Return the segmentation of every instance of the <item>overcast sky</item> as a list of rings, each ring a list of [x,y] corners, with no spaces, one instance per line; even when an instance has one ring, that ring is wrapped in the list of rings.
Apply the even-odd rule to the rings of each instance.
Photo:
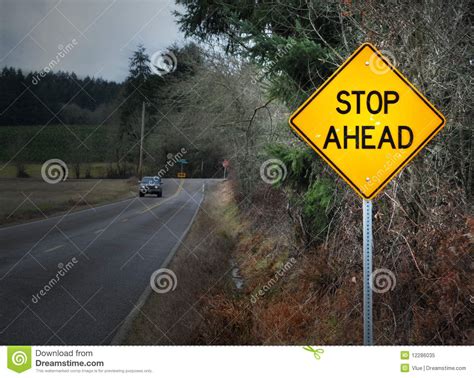
[[[41,70],[53,60],[56,61],[54,70],[73,71],[80,76],[88,75],[121,82],[127,76],[128,58],[139,43],[143,43],[150,55],[176,42],[181,45],[185,39],[179,31],[172,12],[177,9],[173,0],[0,0],[0,66],[14,66],[28,71]],[[69,44],[69,52],[62,57],[57,54]]]

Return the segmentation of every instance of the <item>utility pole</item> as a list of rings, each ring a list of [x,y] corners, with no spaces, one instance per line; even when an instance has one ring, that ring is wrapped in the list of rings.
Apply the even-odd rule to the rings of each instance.
[[[142,108],[141,125],[140,147],[139,159],[139,163],[138,172],[139,177],[140,181],[142,177],[143,151],[144,131],[145,115],[145,103],[143,100],[142,104]]]

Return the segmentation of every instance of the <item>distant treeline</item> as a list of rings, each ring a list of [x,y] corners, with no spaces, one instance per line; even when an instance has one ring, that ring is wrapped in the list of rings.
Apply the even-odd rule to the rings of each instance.
[[[109,109],[120,94],[122,84],[106,81],[102,79],[89,77],[79,78],[74,73],[60,72],[32,72],[25,74],[22,70],[9,67],[4,67],[0,75],[0,126],[31,125],[43,125],[47,123],[56,124],[76,124],[89,125],[102,123],[110,113]]]

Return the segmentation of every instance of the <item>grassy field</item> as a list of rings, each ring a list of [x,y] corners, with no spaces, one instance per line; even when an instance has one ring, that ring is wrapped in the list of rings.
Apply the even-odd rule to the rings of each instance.
[[[80,169],[80,178],[85,178],[87,168],[90,167],[90,178],[103,178],[107,177],[108,169],[110,165],[109,163],[99,162],[95,162],[93,163],[81,164]],[[10,163],[8,164],[2,169],[6,162],[0,162],[0,178],[17,178],[17,168],[14,164]],[[41,179],[41,171],[42,163],[25,163],[24,165],[26,173],[32,178]],[[76,178],[75,173],[74,166],[68,163],[68,178]],[[115,169],[116,165],[112,163],[112,167]]]
[[[80,162],[81,170],[80,177],[85,178],[86,172],[90,170],[90,177],[95,178],[107,177],[108,163],[103,163],[109,159],[110,146],[107,140],[107,126],[83,125],[49,125],[45,126],[0,126],[0,178],[17,178],[17,162],[24,163],[25,171],[32,178],[41,178],[40,172],[42,163],[53,158],[63,160],[68,166],[70,178],[75,178],[74,162]]]
[[[107,126],[72,125],[49,125],[45,126],[4,126],[0,127],[0,161],[8,161],[15,155],[15,160],[35,162],[40,162],[45,161],[53,157],[67,161],[79,161],[83,160],[92,161],[106,161],[111,146],[107,142]]]
[[[87,180],[69,180],[55,184],[49,184],[43,181],[29,178],[31,179],[0,179],[0,190],[2,194],[0,198],[0,224],[12,223],[35,218],[42,218],[54,214],[68,211],[72,208],[76,210],[133,196],[137,194],[136,179],[122,180],[117,179]]]

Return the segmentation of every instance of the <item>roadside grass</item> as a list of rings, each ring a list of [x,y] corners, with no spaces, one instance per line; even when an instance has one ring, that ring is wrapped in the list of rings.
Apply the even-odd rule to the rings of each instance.
[[[176,291],[163,294],[152,293],[136,319],[124,344],[260,345],[360,345],[362,341],[362,264],[360,258],[361,235],[360,231],[361,207],[355,200],[346,211],[350,219],[337,225],[337,233],[333,235],[335,247],[324,243],[304,249],[294,238],[295,228],[285,216],[285,198],[281,191],[263,188],[250,207],[238,208],[232,192],[232,182],[225,182],[213,193],[209,194],[191,230],[170,266],[179,279]],[[444,345],[470,344],[472,340],[472,319],[469,308],[473,284],[468,278],[472,273],[472,243],[474,232],[474,218],[453,208],[454,195],[446,191],[451,197],[432,210],[437,221],[418,225],[418,233],[407,233],[410,220],[398,215],[389,234],[381,226],[374,235],[379,253],[374,256],[374,269],[383,268],[392,270],[397,278],[385,292],[374,294],[374,332],[377,345],[425,344]],[[391,215],[381,200],[375,209],[375,225],[387,224]],[[237,268],[244,284],[242,289],[237,289],[233,281],[232,270]],[[402,242],[393,237],[393,233],[407,236]],[[392,255],[388,260],[383,254],[392,250]]]
[[[273,207],[275,201],[269,200],[267,211],[274,210],[268,222],[262,222],[263,227],[258,227],[259,210],[255,208],[242,217],[233,192],[232,183],[228,181],[220,184],[207,194],[202,207],[189,233],[168,267],[176,274],[178,283],[175,291],[162,294],[152,292],[132,323],[131,329],[122,343],[128,345],[209,345],[264,344],[270,335],[274,326],[283,326],[288,319],[295,316],[294,301],[281,292],[281,282],[266,293],[266,298],[256,305],[251,302],[252,293],[265,285],[273,277],[275,270],[281,269],[291,256],[292,250],[286,235],[289,225],[283,219],[280,207]],[[245,278],[244,287],[238,290],[231,273],[236,266],[240,267],[240,272]],[[294,331],[295,338],[287,334],[287,340],[302,342],[307,335]],[[266,303],[272,297],[276,298],[277,305],[265,314]],[[269,222],[277,226],[268,227]],[[303,320],[312,322],[311,318]],[[273,340],[276,344],[282,341]]]
[[[338,224],[334,236],[336,247],[324,243],[305,249],[294,240],[295,230],[291,224],[284,222],[285,198],[275,191],[261,189],[264,194],[252,199],[253,206],[240,210],[241,231],[236,241],[233,254],[245,283],[244,290],[237,295],[231,295],[217,287],[206,295],[199,310],[204,319],[198,333],[202,344],[341,345],[358,345],[362,343],[362,264],[360,258],[360,227],[361,209],[355,201],[347,211],[350,220]],[[374,256],[374,269],[387,268],[394,272],[396,278],[383,293],[374,293],[374,334],[377,345],[414,344],[463,345],[472,343],[472,318],[469,308],[473,284],[468,278],[472,273],[472,243],[474,232],[474,219],[454,205],[456,196],[447,189],[444,193],[446,200],[433,209],[433,221],[419,224],[417,232],[409,233],[410,220],[399,215],[393,222],[390,234],[379,225],[388,224],[392,213],[385,211],[383,202],[377,204],[374,217],[377,228],[374,237],[379,253]],[[406,235],[402,243],[393,235]],[[285,269],[285,260],[295,262]],[[392,254],[388,259],[383,255],[392,250]],[[352,224],[358,229],[355,233]]]
[[[0,223],[5,224],[37,218],[42,218],[54,214],[68,211],[72,208],[77,210],[137,195],[136,179],[121,180],[117,179],[89,180],[77,180],[71,179],[55,184],[49,184],[41,180],[29,178],[30,179],[0,179],[0,190],[2,194],[0,198]]]
[[[152,291],[150,295],[134,320],[130,330],[122,344],[128,344],[147,345],[199,344],[203,341],[199,336],[200,325],[203,321],[203,317],[200,312],[205,296],[210,292],[216,290],[225,293],[229,298],[233,296],[234,289],[230,277],[231,265],[230,260],[236,237],[240,229],[235,204],[228,183],[217,183],[208,187],[202,206],[187,236],[179,248],[175,256],[167,268],[172,270],[177,276],[177,285],[176,290],[161,294]]]

